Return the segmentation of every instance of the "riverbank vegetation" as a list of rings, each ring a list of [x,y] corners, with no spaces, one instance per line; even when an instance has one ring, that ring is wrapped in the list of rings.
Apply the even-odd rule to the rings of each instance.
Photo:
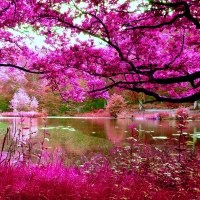
[[[38,107],[36,110],[41,113],[45,113],[51,116],[85,116],[106,117],[113,116],[108,109],[106,109],[106,106],[109,106],[109,99],[97,98],[98,99],[88,98],[82,102],[77,102],[71,101],[63,102],[58,93],[52,93],[51,89],[47,86],[40,80],[37,79],[37,76],[29,74],[25,76],[27,80],[21,83],[16,84],[15,82],[5,82],[0,89],[1,93],[0,102],[0,111],[6,114],[13,111],[11,107],[11,102],[14,97],[15,93],[20,89],[18,88],[23,88],[30,97],[36,97],[38,103]],[[162,102],[145,103],[143,102],[153,100],[155,99],[147,95],[134,93],[125,90],[122,94],[113,89],[110,93],[110,99],[113,99],[113,95],[117,95],[124,100],[122,108],[118,107],[114,113],[123,113],[123,111],[131,112],[137,114],[139,111],[139,100],[142,99],[143,101],[142,108],[144,109],[141,111],[152,109],[156,109],[160,110],[167,109],[177,109],[180,107],[185,107],[193,110],[194,106],[193,103],[186,103],[178,104],[174,103]],[[116,109],[114,106],[112,109]],[[11,113],[8,115],[11,116]]]

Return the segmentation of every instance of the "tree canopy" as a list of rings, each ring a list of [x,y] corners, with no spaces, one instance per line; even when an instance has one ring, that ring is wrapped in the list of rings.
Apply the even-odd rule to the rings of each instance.
[[[86,96],[107,97],[109,89],[115,87],[121,90],[130,90],[136,92],[142,92],[153,97],[157,100],[177,103],[182,102],[191,102],[200,99],[200,23],[200,2],[196,0],[168,0],[164,1],[158,0],[141,1],[129,0],[92,0],[88,1],[74,0],[9,0],[0,2],[0,24],[1,46],[0,61],[1,71],[6,69],[6,73],[13,73],[16,69],[24,72],[35,73],[46,79],[53,90],[59,91],[64,100],[73,99],[81,102]],[[34,37],[29,34],[28,29],[44,39],[44,43],[40,43],[40,47],[28,45],[27,40],[34,41]]]

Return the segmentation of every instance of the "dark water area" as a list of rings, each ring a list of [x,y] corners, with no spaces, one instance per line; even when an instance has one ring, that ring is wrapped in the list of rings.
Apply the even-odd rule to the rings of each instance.
[[[129,126],[135,124],[135,131],[134,129],[135,136],[140,143],[157,144],[161,144],[172,139],[178,139],[178,131],[175,126],[181,122],[172,120],[165,120],[161,121],[157,120],[146,120],[140,119],[136,120],[128,119],[94,118],[70,118],[48,117],[47,119],[39,118],[32,118],[34,119],[26,118],[21,119],[19,118],[0,118],[0,138],[2,142],[7,126],[11,127],[12,132],[14,132],[18,129],[23,129],[24,141],[29,137],[31,130],[33,138],[39,139],[45,136],[45,145],[51,148],[59,148],[66,149],[73,152],[82,152],[89,150],[94,150],[100,147],[108,146],[114,144],[119,144],[126,140],[126,138],[132,136],[132,131]],[[200,143],[200,121],[189,121],[185,124],[187,128],[183,130],[186,137],[186,141],[190,141],[199,147]]]

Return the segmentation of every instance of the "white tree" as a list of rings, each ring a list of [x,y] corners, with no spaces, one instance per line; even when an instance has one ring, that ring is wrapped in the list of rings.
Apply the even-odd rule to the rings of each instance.
[[[32,99],[31,99],[29,95],[26,93],[24,89],[20,88],[14,95],[12,100],[10,102],[10,108],[12,108],[14,112],[21,111],[25,111],[36,110],[38,106],[38,102],[34,96]]]
[[[38,102],[36,98],[34,97],[33,97],[30,103],[30,107],[31,111],[36,111],[38,107]]]

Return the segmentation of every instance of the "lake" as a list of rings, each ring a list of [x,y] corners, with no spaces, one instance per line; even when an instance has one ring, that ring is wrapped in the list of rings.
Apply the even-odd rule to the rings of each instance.
[[[131,136],[131,132],[130,125],[135,124],[138,142],[142,143],[157,144],[161,144],[172,139],[178,139],[178,134],[176,126],[180,122],[172,120],[146,120],[140,119],[136,120],[128,119],[95,118],[83,118],[61,117],[47,117],[46,119],[40,118],[20,118],[4,117],[0,119],[0,139],[2,140],[8,126],[12,129],[12,133],[19,129],[23,129],[23,139],[26,140],[30,135],[31,130],[31,136],[37,140],[41,139],[45,134],[45,146],[54,149],[65,149],[70,152],[81,154],[87,151],[95,151],[101,148],[106,148],[115,144],[119,145],[121,143],[126,140],[126,138]],[[200,121],[187,121],[187,127],[184,131],[186,135],[186,140],[193,142],[195,146],[200,144]]]

